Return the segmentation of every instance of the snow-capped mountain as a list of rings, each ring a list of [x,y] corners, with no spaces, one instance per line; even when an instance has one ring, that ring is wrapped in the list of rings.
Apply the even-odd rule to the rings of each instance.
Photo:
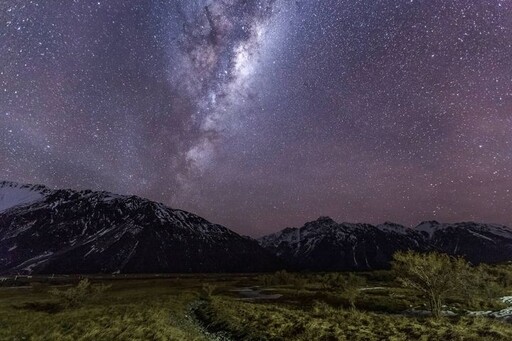
[[[441,224],[434,221],[424,222],[414,228],[405,227],[401,225],[388,222],[375,226],[368,224],[337,223],[328,217],[320,217],[318,220],[306,223],[302,228],[287,228],[279,232],[263,237],[259,239],[260,244],[295,269],[324,270],[370,269],[388,267],[394,253],[398,250],[409,250],[424,251],[435,250],[455,255],[463,256],[472,263],[508,261],[512,259],[512,230],[507,227],[498,225],[480,224],[470,222],[450,224]]]
[[[63,190],[53,190],[42,186],[24,185],[5,181],[0,183],[0,273],[110,273],[115,272],[136,273],[187,272],[239,272],[271,270],[276,263],[275,258],[255,241],[247,237],[243,237],[220,225],[214,224],[192,213],[167,207],[162,204],[138,197],[118,195],[106,192]]]
[[[428,221],[418,225],[415,230],[421,233],[426,240],[431,243],[433,249],[442,251],[450,254],[463,256],[470,261],[474,263],[486,262],[491,263],[507,261],[512,260],[512,229],[506,226],[494,224],[489,224],[470,222],[450,223],[440,223],[436,221]]]
[[[435,250],[463,256],[473,263],[512,261],[512,230],[505,226],[470,222],[445,224],[434,221],[423,222],[413,229],[389,222],[380,225],[339,223],[327,217],[322,217],[299,228],[289,228],[262,238],[258,242],[250,238],[241,236],[223,226],[211,223],[199,216],[139,197],[119,195],[107,192],[55,190],[39,185],[28,185],[0,181],[0,273],[92,273],[233,272],[265,271],[283,268],[282,264],[291,269],[330,270],[383,268],[388,266],[394,251],[411,249],[421,251]]]

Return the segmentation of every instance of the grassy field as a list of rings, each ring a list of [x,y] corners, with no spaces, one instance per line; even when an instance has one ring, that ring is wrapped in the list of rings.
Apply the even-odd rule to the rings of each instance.
[[[175,340],[204,340],[201,332],[186,315],[187,305],[197,299],[197,280],[179,280],[157,279],[155,280],[129,280],[109,281],[112,286],[101,295],[79,307],[70,309],[62,309],[46,291],[44,287],[30,288],[0,289],[0,340]]]
[[[53,289],[67,290],[77,284],[78,278],[41,278],[17,279],[18,287],[0,287],[0,340],[273,340],[512,340],[512,324],[496,319],[468,316],[464,311],[478,307],[497,311],[505,306],[497,300],[472,300],[471,308],[461,295],[446,298],[447,308],[459,315],[440,319],[403,314],[404,311],[425,309],[423,298],[414,292],[398,286],[388,271],[357,274],[365,280],[357,292],[354,309],[346,292],[327,284],[336,275],[307,274],[297,275],[285,273],[265,275],[218,275],[184,276],[165,278],[92,278],[91,283],[108,285],[107,289],[73,307],[66,306],[59,297],[49,293]],[[272,294],[273,299],[245,298],[236,290],[249,287],[258,288],[262,295]]]

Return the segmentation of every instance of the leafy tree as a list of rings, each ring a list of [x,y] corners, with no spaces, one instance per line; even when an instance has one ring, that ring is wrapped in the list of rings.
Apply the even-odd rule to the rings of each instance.
[[[405,286],[416,290],[422,294],[427,298],[429,307],[432,314],[435,318],[440,318],[443,301],[448,294],[464,287],[463,282],[469,270],[469,265],[464,259],[451,257],[445,254],[435,252],[427,253],[418,253],[410,251],[404,252],[399,251],[394,254],[392,266],[398,280]]]

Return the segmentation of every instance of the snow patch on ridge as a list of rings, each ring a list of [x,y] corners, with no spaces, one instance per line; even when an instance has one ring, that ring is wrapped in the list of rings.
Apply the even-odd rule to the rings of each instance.
[[[40,190],[40,186],[21,185],[3,181],[5,182],[0,182],[0,212],[2,212],[13,207],[23,204],[34,202],[40,200],[44,197],[44,190]]]
[[[494,240],[481,234],[476,232],[472,230],[468,230],[468,232],[477,237],[488,240],[492,242],[494,242]]]
[[[375,227],[381,231],[386,232],[396,233],[402,235],[406,235],[409,230],[409,229],[401,225],[400,225],[393,223],[387,222],[378,225]]]

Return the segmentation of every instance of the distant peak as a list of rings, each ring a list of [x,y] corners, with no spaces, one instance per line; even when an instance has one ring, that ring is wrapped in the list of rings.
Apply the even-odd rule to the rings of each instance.
[[[442,224],[435,220],[431,220],[429,221],[425,221],[421,222],[418,226],[427,225],[440,225]]]
[[[315,221],[319,222],[336,223],[333,219],[328,216],[321,216]]]
[[[333,219],[327,216],[321,216],[317,219],[306,223],[305,226],[326,225],[332,225],[337,224]]]
[[[401,226],[403,225],[394,222],[386,221],[381,225],[396,226]]]

